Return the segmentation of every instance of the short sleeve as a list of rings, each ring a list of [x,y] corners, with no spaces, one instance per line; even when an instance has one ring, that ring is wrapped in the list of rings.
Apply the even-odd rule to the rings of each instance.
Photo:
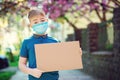
[[[52,39],[54,39],[56,43],[60,43],[61,41],[55,38]]]
[[[28,58],[28,51],[27,47],[26,40],[24,40],[21,47],[20,52],[20,56],[23,57]]]
[[[61,41],[56,39],[57,43],[60,43]]]
[[[58,44],[59,43],[62,41],[58,40]]]

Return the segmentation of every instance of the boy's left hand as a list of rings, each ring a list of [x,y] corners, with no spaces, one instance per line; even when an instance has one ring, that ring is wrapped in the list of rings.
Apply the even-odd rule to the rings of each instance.
[[[43,71],[41,70],[39,70],[36,68],[32,69],[31,68],[30,73],[31,75],[37,78],[40,78],[41,74],[42,76]]]

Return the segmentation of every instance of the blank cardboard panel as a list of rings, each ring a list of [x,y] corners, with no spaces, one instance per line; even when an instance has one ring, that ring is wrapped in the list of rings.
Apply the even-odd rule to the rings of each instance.
[[[46,72],[56,71],[63,70],[81,69],[83,68],[82,61],[82,53],[80,53],[81,51],[79,50],[81,50],[79,46],[79,41],[73,41],[71,42],[67,42],[55,43],[39,44],[35,44],[36,62],[37,60],[37,68]]]

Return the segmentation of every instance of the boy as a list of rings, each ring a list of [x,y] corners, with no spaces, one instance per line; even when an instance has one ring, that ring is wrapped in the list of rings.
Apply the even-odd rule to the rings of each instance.
[[[35,53],[34,44],[38,44],[51,43],[55,43],[59,42],[57,41],[51,37],[47,36],[47,34],[45,33],[48,27],[48,22],[46,21],[48,21],[46,17],[45,18],[45,13],[43,11],[35,10],[31,10],[28,15],[28,18],[30,22],[30,26],[34,32],[34,33],[29,39],[25,39],[22,44],[22,46],[20,52],[19,65],[19,69],[23,72],[27,74],[29,74],[28,80],[58,80],[59,76],[58,71],[50,72],[45,72],[41,70],[38,70],[36,67],[36,62]],[[27,62],[27,59],[29,63],[29,67],[26,66]]]

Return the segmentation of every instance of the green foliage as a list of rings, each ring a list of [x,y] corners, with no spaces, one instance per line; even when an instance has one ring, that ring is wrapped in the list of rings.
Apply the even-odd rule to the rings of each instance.
[[[14,61],[12,62],[10,62],[10,66],[17,67],[18,65],[19,56],[17,55],[18,56],[14,56]]]
[[[112,23],[112,19],[109,19],[109,20],[102,22],[97,25],[100,27],[104,27],[108,24]]]
[[[113,51],[113,44],[107,44],[105,47],[107,51]]]
[[[64,24],[64,18],[62,17],[60,17],[56,19],[56,21],[61,23]]]
[[[18,66],[18,61],[14,61],[16,62],[10,62],[10,66]]]
[[[0,72],[0,80],[9,80],[11,77],[12,76],[16,73],[14,72]]]

